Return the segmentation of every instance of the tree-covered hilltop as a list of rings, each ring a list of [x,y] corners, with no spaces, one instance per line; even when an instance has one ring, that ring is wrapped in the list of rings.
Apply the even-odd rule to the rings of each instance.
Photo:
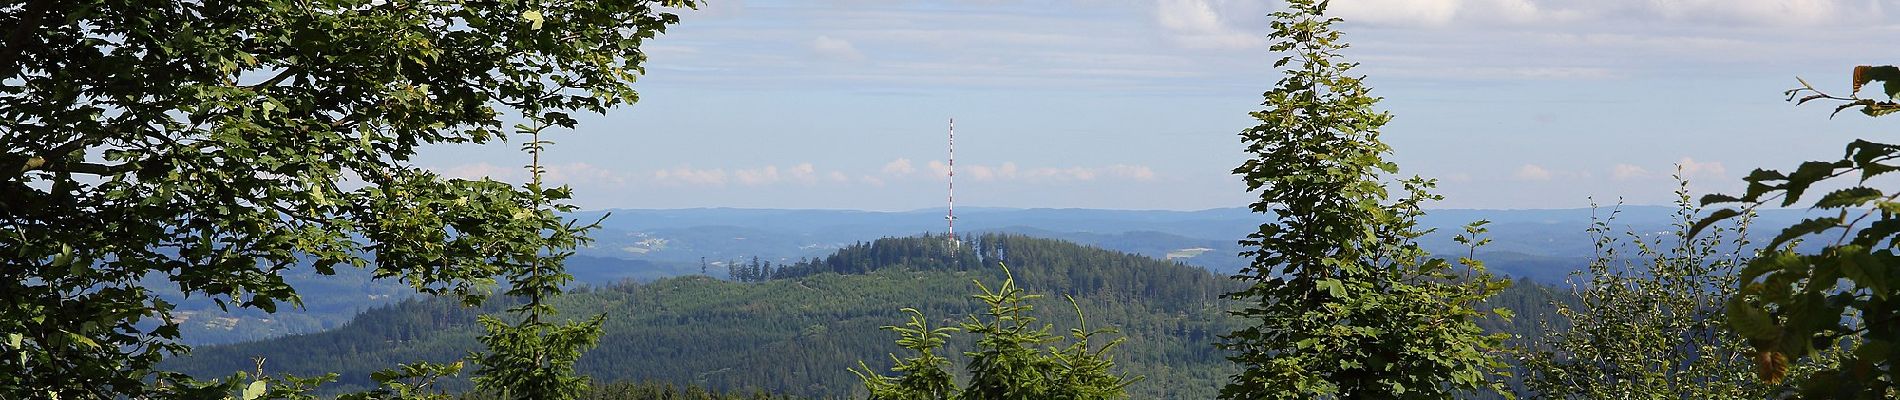
[[[863,359],[877,368],[899,349],[890,345],[895,336],[878,328],[904,322],[903,307],[914,307],[944,326],[961,322],[953,318],[981,312],[983,305],[970,297],[975,278],[995,283],[1003,276],[995,261],[1006,261],[1019,284],[1030,292],[1050,296],[1037,301],[1039,317],[1064,332],[1075,319],[1061,295],[1074,295],[1093,327],[1115,325],[1130,339],[1116,351],[1120,372],[1146,377],[1129,389],[1133,399],[1209,399],[1234,369],[1212,345],[1218,334],[1236,327],[1219,295],[1233,289],[1234,281],[1200,268],[1055,240],[1013,235],[984,235],[963,238],[958,245],[941,236],[886,238],[848,247],[829,257],[773,269],[782,278],[750,283],[695,276],[581,289],[555,302],[576,315],[607,314],[601,345],[582,358],[578,369],[598,382],[651,381],[725,389],[762,389],[775,393],[815,397],[847,397],[862,386],[848,370]],[[265,357],[265,372],[311,373],[333,371],[343,373],[336,391],[368,386],[368,372],[397,362],[455,360],[476,347],[474,317],[489,310],[464,308],[447,301],[414,300],[368,311],[338,330],[266,341],[202,348],[166,367],[202,376],[253,367],[253,357]],[[1526,315],[1542,315],[1528,310],[1546,304],[1543,288],[1523,283],[1495,299]],[[960,365],[971,342],[951,340],[947,353]],[[1530,335],[1536,327],[1527,323],[1524,330],[1498,324],[1495,329]],[[451,380],[450,388],[465,388],[466,382]]]
[[[1065,331],[1073,318],[1066,305],[1055,304],[1063,294],[1074,295],[1094,325],[1116,325],[1131,339],[1121,350],[1123,372],[1148,377],[1130,391],[1136,398],[1209,398],[1231,367],[1211,345],[1216,335],[1232,328],[1218,294],[1233,290],[1231,281],[1200,268],[1054,240],[1008,235],[983,235],[953,243],[941,236],[882,239],[843,250],[829,260],[793,265],[808,272],[755,283],[688,277],[583,289],[554,302],[576,315],[607,314],[601,346],[580,359],[580,371],[600,381],[649,380],[727,389],[760,388],[773,392],[816,397],[847,396],[861,386],[848,369],[861,360],[887,360],[892,336],[878,327],[899,324],[906,316],[898,310],[908,306],[934,316],[972,315],[983,306],[969,297],[975,279],[1000,280],[1003,271],[992,262],[1006,260],[1023,288],[1052,297],[1043,299],[1044,320]],[[476,348],[474,316],[490,310],[462,308],[452,302],[417,300],[369,311],[338,330],[228,346],[204,347],[166,367],[204,377],[251,367],[255,357],[266,358],[265,371],[310,374],[334,370],[343,374],[334,391],[368,386],[367,372],[401,360],[451,361]],[[954,341],[948,345],[953,355],[970,348],[971,343]]]
[[[707,389],[692,385],[678,385],[667,383],[646,381],[637,383],[630,382],[596,383],[585,388],[576,399],[581,400],[790,400],[795,398],[788,395],[767,393],[760,390],[742,390],[724,391]],[[455,397],[459,400],[500,400],[505,398],[492,393],[475,393],[471,392]]]

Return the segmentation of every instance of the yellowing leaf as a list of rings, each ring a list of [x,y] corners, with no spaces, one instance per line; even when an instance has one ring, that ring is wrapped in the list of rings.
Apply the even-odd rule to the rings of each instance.
[[[537,11],[532,10],[526,11],[521,14],[524,19],[529,21],[533,30],[538,30],[542,28],[543,24],[543,17],[541,13]]]
[[[243,391],[241,397],[242,400],[254,400],[262,396],[265,392],[267,388],[267,382],[260,380],[250,383]]]
[[[1786,377],[1788,366],[1787,357],[1779,352],[1769,351],[1762,351],[1755,354],[1754,358],[1756,363],[1758,376],[1764,381],[1770,384],[1777,384]]]

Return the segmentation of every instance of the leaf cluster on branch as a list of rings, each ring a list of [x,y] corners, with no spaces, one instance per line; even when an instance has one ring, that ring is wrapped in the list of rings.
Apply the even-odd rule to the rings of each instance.
[[[0,397],[139,398],[201,383],[153,368],[162,359],[189,350],[179,342],[179,317],[145,283],[154,275],[224,306],[274,312],[302,301],[282,277],[287,270],[307,267],[327,276],[340,268],[368,268],[379,278],[401,279],[420,291],[479,302],[505,277],[513,295],[543,296],[562,280],[558,260],[585,229],[559,217],[568,189],[442,177],[409,161],[423,145],[500,141],[506,119],[525,118],[537,128],[575,126],[570,112],[600,112],[638,99],[631,85],[647,57],[640,46],[679,20],[668,7],[693,7],[685,0],[423,0],[27,1],[0,5],[0,194],[0,331],[9,339],[0,346]]]
[[[1717,222],[1747,214],[1760,207],[1787,207],[1800,204],[1817,184],[1841,184],[1847,187],[1812,196],[1809,208],[1823,213],[1786,228],[1769,241],[1762,253],[1739,272],[1737,292],[1726,302],[1727,324],[1750,341],[1761,380],[1774,384],[1788,378],[1791,364],[1832,352],[1841,352],[1837,365],[1814,373],[1796,391],[1804,398],[1890,398],[1900,394],[1896,365],[1900,365],[1900,303],[1900,256],[1894,252],[1900,241],[1900,193],[1876,188],[1875,178],[1900,169],[1900,145],[1857,140],[1848,144],[1839,160],[1804,162],[1791,172],[1758,168],[1743,179],[1748,185],[1741,195],[1711,194],[1700,199],[1704,205],[1734,205],[1714,211],[1696,224],[1696,231]],[[1822,98],[1844,102],[1835,112],[1858,107],[1866,116],[1886,116],[1896,110],[1891,97],[1900,94],[1900,69],[1890,66],[1854,68],[1854,93],[1868,83],[1881,82],[1890,99],[1881,101],[1825,95],[1806,83],[1788,93],[1816,92],[1795,101],[1802,103]],[[1795,246],[1805,240],[1821,246],[1816,252],[1798,251]]]
[[[1450,261],[1430,257],[1417,242],[1427,231],[1417,226],[1423,203],[1441,198],[1429,192],[1435,181],[1415,177],[1394,183],[1387,180],[1399,167],[1383,158],[1393,150],[1380,139],[1380,130],[1392,117],[1374,108],[1379,99],[1370,95],[1362,77],[1349,74],[1356,64],[1343,61],[1340,52],[1347,46],[1333,25],[1341,20],[1325,15],[1327,1],[1289,0],[1287,9],[1273,13],[1271,49],[1284,55],[1274,66],[1287,69],[1277,86],[1264,94],[1266,109],[1252,114],[1260,124],[1239,134],[1252,158],[1233,170],[1261,197],[1250,208],[1274,217],[1241,242],[1254,262],[1236,276],[1251,286],[1230,295],[1242,304],[1234,313],[1247,320],[1248,326],[1225,336],[1221,345],[1243,369],[1222,391],[1222,399],[1403,398],[1446,398],[1462,392],[1502,388],[1497,376],[1504,364],[1498,356],[1504,336],[1482,332],[1476,321],[1489,317],[1474,306],[1506,288],[1511,281],[1492,279],[1472,256],[1457,260],[1466,269],[1458,272]],[[1475,247],[1482,244],[1483,221],[1469,226],[1459,242]],[[1404,193],[1395,200],[1387,190],[1395,183]]]

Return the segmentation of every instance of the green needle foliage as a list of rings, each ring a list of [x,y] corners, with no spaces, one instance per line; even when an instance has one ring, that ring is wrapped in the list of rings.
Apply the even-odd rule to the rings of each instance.
[[[1275,88],[1265,94],[1267,109],[1253,114],[1260,124],[1240,134],[1253,158],[1234,170],[1261,197],[1251,209],[1277,217],[1240,243],[1256,248],[1242,254],[1255,260],[1236,277],[1252,285],[1231,295],[1243,304],[1234,313],[1248,320],[1248,326],[1225,336],[1221,345],[1243,369],[1222,391],[1223,399],[1404,398],[1449,398],[1460,392],[1498,387],[1492,376],[1504,365],[1495,355],[1504,336],[1485,334],[1475,323],[1484,316],[1473,306],[1508,286],[1509,281],[1492,279],[1476,259],[1460,259],[1470,272],[1455,273],[1450,262],[1428,257],[1416,242],[1425,232],[1417,226],[1421,203],[1440,198],[1427,192],[1434,182],[1414,177],[1401,182],[1406,197],[1390,202],[1384,177],[1398,173],[1397,165],[1382,158],[1392,150],[1379,139],[1379,130],[1391,117],[1373,108],[1379,99],[1369,95],[1360,78],[1347,74],[1355,64],[1338,61],[1345,44],[1331,26],[1340,20],[1324,16],[1326,1],[1289,0],[1287,9],[1273,14],[1272,50],[1287,53],[1275,66],[1293,65]],[[1483,232],[1481,224],[1474,224],[1460,240],[1474,247],[1484,242],[1474,236]]]
[[[539,162],[548,142],[541,139],[541,132],[549,127],[538,118],[532,118],[537,124],[517,126],[520,132],[532,138],[522,146],[531,154],[531,181],[527,186],[531,204],[547,217],[528,220],[540,224],[533,229],[537,234],[524,256],[496,261],[503,266],[512,285],[504,294],[526,299],[524,303],[506,310],[521,319],[512,325],[497,316],[485,315],[477,319],[485,332],[479,339],[489,352],[471,355],[479,366],[474,381],[479,389],[493,392],[506,399],[574,399],[589,387],[587,379],[576,374],[574,365],[582,353],[596,345],[606,316],[598,315],[586,321],[551,322],[543,320],[557,312],[550,302],[573,277],[564,272],[563,261],[573,254],[572,250],[591,241],[584,233],[599,226],[599,221],[583,226],[553,215],[560,212],[572,212],[576,207],[562,203],[550,203],[570,198],[568,187],[546,188],[543,183],[544,169]]]
[[[884,376],[860,362],[861,371],[852,370],[860,377],[873,400],[1096,400],[1127,398],[1126,387],[1141,379],[1113,374],[1113,357],[1108,353],[1126,338],[1118,338],[1098,347],[1091,342],[1098,335],[1118,333],[1113,329],[1088,330],[1085,318],[1073,297],[1069,299],[1078,319],[1078,328],[1070,330],[1069,345],[1063,348],[1043,347],[1064,340],[1050,332],[1051,325],[1038,325],[1029,302],[1043,296],[1026,294],[1005,267],[1005,281],[994,290],[978,281],[974,283],[983,293],[973,296],[989,307],[983,316],[972,316],[958,328],[943,327],[931,328],[923,314],[915,309],[904,309],[912,316],[905,326],[883,327],[900,334],[897,345],[916,354],[900,360],[893,354],[895,376]],[[976,351],[966,352],[969,380],[959,389],[947,369],[951,361],[937,354],[952,333],[960,330],[977,334]]]
[[[227,1],[27,0],[0,7],[0,174],[0,362],[0,398],[141,398],[178,393],[201,385],[153,368],[163,358],[186,351],[172,308],[140,282],[155,275],[223,305],[273,312],[302,302],[281,276],[294,267],[332,275],[338,267],[369,268],[380,278],[401,279],[421,291],[479,303],[501,276],[509,278],[509,294],[541,299],[564,279],[556,258],[585,231],[556,216],[567,190],[480,180],[447,179],[409,162],[419,145],[488,142],[503,138],[504,119],[523,118],[538,127],[573,127],[570,111],[600,112],[638,99],[631,82],[643,71],[641,44],[678,20],[662,6],[691,7],[691,0],[415,0],[231,0]],[[588,335],[562,327],[494,342],[496,354],[537,353],[537,365],[554,365]],[[525,365],[498,362],[481,364],[501,387],[521,383],[495,367]],[[545,346],[548,350],[521,350],[512,346]]]
[[[913,308],[903,308],[904,312],[911,314],[910,319],[904,326],[887,326],[882,328],[898,333],[900,337],[896,342],[900,348],[917,353],[912,357],[898,359],[893,355],[894,366],[890,369],[898,376],[881,376],[863,362],[858,363],[864,371],[852,370],[863,381],[871,399],[888,400],[932,400],[953,398],[957,390],[954,378],[947,369],[950,365],[950,360],[936,353],[958,328],[950,327],[931,328],[928,321],[921,312]]]
[[[1747,188],[1741,196],[1714,194],[1703,197],[1702,204],[1739,204],[1735,207],[1716,210],[1695,225],[1697,230],[1729,218],[1745,215],[1759,207],[1786,207],[1796,205],[1817,183],[1846,181],[1846,186],[1815,198],[1809,208],[1832,214],[1803,221],[1783,230],[1738,275],[1739,290],[1726,304],[1728,325],[1751,343],[1760,378],[1771,385],[1788,377],[1791,362],[1823,355],[1830,350],[1850,348],[1835,367],[1819,370],[1798,387],[1800,396],[1808,398],[1866,399],[1900,397],[1900,348],[1900,272],[1900,256],[1894,252],[1900,237],[1900,192],[1891,193],[1869,185],[1872,178],[1900,169],[1900,145],[1857,140],[1848,145],[1840,160],[1804,162],[1792,172],[1758,169],[1746,176]],[[1879,117],[1900,109],[1893,101],[1900,95],[1900,68],[1863,66],[1854,69],[1851,95],[1840,97],[1824,93],[1803,81],[1801,87],[1787,92],[1791,101],[1800,96],[1799,103],[1822,99],[1844,102],[1835,112],[1857,107],[1866,115]],[[1881,81],[1885,99],[1865,99],[1857,96],[1863,86]],[[1820,244],[1820,250],[1806,253],[1795,250],[1795,243],[1810,239]]]
[[[1525,387],[1540,398],[1571,399],[1767,399],[1779,388],[1753,379],[1753,363],[1744,338],[1724,328],[1723,302],[1735,292],[1735,275],[1753,255],[1746,233],[1752,216],[1742,216],[1733,224],[1710,226],[1699,237],[1689,235],[1702,210],[1691,199],[1687,182],[1679,176],[1674,230],[1668,235],[1650,236],[1637,232],[1616,232],[1612,226],[1619,211],[1611,211],[1607,218],[1596,219],[1588,231],[1595,240],[1596,257],[1572,284],[1575,302],[1557,303],[1557,315],[1544,322],[1544,334],[1524,356]]]

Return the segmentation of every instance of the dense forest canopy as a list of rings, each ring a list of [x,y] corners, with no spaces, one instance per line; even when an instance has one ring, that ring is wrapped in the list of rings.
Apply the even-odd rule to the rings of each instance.
[[[879,239],[843,250],[828,259],[838,261],[839,269],[749,283],[691,276],[579,289],[557,302],[562,309],[582,313],[605,312],[609,318],[600,346],[581,359],[579,371],[601,381],[657,381],[734,390],[753,389],[810,397],[848,396],[861,386],[847,369],[860,360],[876,364],[899,350],[889,343],[896,337],[878,328],[905,321],[904,307],[915,308],[942,324],[955,324],[959,316],[981,311],[981,304],[971,299],[972,280],[999,281],[1003,273],[993,263],[981,264],[973,260],[1005,258],[1022,288],[1050,296],[1036,302],[1039,317],[1065,332],[1075,318],[1060,297],[1073,294],[1094,325],[1118,327],[1129,340],[1117,351],[1119,371],[1147,378],[1129,387],[1132,398],[1207,399],[1232,370],[1211,343],[1239,322],[1217,312],[1227,302],[1218,296],[1237,287],[1236,283],[1197,267],[1049,239],[1000,234],[964,237],[960,248],[941,235]],[[338,330],[251,343],[201,348],[166,367],[209,376],[248,365],[252,356],[266,357],[273,369],[288,372],[344,371],[336,391],[369,385],[365,372],[402,360],[451,361],[473,347],[472,317],[483,312],[444,301],[414,300],[370,311]],[[1532,317],[1553,314],[1549,299],[1563,291],[1524,282],[1492,300]],[[1486,328],[1529,338],[1539,334],[1540,324],[1491,320]],[[958,362],[971,342],[952,340],[947,353]],[[992,258],[977,256],[990,250],[1005,256]],[[964,270],[958,260],[971,261]]]

